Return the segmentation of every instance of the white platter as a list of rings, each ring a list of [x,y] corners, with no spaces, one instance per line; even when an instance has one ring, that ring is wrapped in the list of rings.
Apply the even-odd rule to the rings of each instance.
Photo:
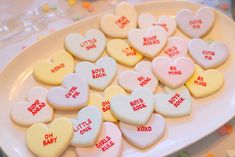
[[[144,151],[139,150],[131,146],[126,142],[123,143],[123,152],[122,156],[129,157],[137,157],[142,156],[155,157],[168,155],[195,142],[209,134],[228,121],[235,115],[235,62],[233,49],[235,49],[235,24],[227,17],[216,10],[216,21],[213,28],[209,34],[204,37],[204,39],[211,39],[225,42],[228,46],[230,50],[230,55],[229,59],[225,64],[218,68],[224,75],[225,81],[223,88],[220,91],[213,95],[205,98],[197,99],[193,99],[193,109],[191,116],[175,119],[167,119],[167,130],[164,136],[160,141],[150,148]],[[4,152],[10,157],[27,156],[32,156],[25,144],[25,134],[26,128],[22,128],[11,122],[9,115],[10,105],[18,101],[24,100],[25,96],[29,90],[31,88],[36,85],[49,88],[49,86],[45,86],[35,81],[32,75],[32,69],[34,65],[41,61],[49,59],[56,53],[64,49],[64,39],[67,34],[74,32],[78,32],[82,33],[91,28],[98,28],[99,20],[102,15],[98,15],[78,22],[57,32],[56,32],[26,49],[10,63],[0,75],[0,145]],[[156,16],[165,15],[175,16],[180,9],[187,8],[195,10],[202,5],[183,1],[163,0],[137,5],[136,7],[138,14],[145,12],[150,12]],[[74,117],[77,111],[72,112],[60,112],[56,111],[55,117],[61,116]],[[75,156],[74,148],[71,147],[62,155],[71,157]],[[190,39],[177,30],[176,35],[180,35],[186,39]],[[119,72],[126,68],[122,66],[119,66]],[[117,84],[117,80],[115,79],[112,84]]]

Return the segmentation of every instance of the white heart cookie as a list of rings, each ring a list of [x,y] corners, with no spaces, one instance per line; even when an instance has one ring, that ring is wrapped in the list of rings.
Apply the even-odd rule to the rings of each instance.
[[[77,119],[73,119],[72,122],[73,122],[74,132],[73,137],[71,141],[71,145],[76,146],[93,146],[98,138],[101,130],[102,122],[102,115],[98,108],[93,106],[87,106],[79,111],[77,117]]]
[[[130,31],[128,35],[128,39],[132,47],[136,49],[143,55],[147,57],[152,58],[158,55],[165,45],[167,41],[167,34],[164,29],[160,26],[153,26],[155,27],[150,27],[148,30],[134,29]]]
[[[90,87],[98,90],[102,90],[107,87],[111,83],[115,76],[117,72],[117,64],[115,60],[111,58],[106,56],[99,59],[95,64],[88,62],[81,62],[77,64],[75,70],[78,75],[88,81]]]
[[[141,126],[135,126],[127,124],[121,122],[119,123],[120,129],[124,137],[131,143],[139,148],[144,149],[149,147],[158,141],[163,135],[165,131],[166,125],[165,119],[160,115],[158,114],[153,114],[150,119],[145,125]]]
[[[155,97],[155,104],[156,102],[155,108],[155,112],[156,112],[167,117],[181,117],[185,116],[190,115],[191,111],[191,96],[188,90],[185,86],[182,86],[174,90],[169,88],[165,86],[165,91],[168,93],[164,94],[163,93],[159,94],[156,94]]]
[[[191,10],[187,9],[183,9],[178,12],[176,16],[176,20],[177,24],[182,31],[189,36],[195,38],[204,36],[212,27],[214,23],[215,18],[215,14],[211,8],[207,7],[200,7],[194,15],[194,12]]]
[[[47,99],[49,103],[53,108],[61,110],[70,110],[79,109],[87,105],[87,103],[89,95],[89,89],[88,82],[85,80],[81,78],[76,74],[72,73],[73,74],[68,74],[64,79],[61,87],[53,87],[49,90],[47,95]]]
[[[189,41],[188,45],[189,51],[189,53],[196,63],[203,67],[203,68],[208,69],[217,67],[222,64],[227,60],[229,56],[228,48],[225,43],[219,42],[212,42],[209,46],[204,40],[200,39],[193,39]]]
[[[142,125],[146,124],[154,110],[154,100],[153,93],[147,88],[143,87],[141,88],[137,88],[132,92],[131,96],[121,95],[119,95],[112,97],[111,102],[110,104],[113,115],[121,121],[128,124],[133,125]]]
[[[119,4],[115,10],[115,15],[111,13],[104,15],[101,19],[100,23],[100,27],[103,31],[103,32],[109,36],[117,38],[123,38],[127,37],[129,31],[137,27],[137,14],[135,8],[131,4],[126,2],[123,2]]]
[[[92,61],[92,62],[98,59],[104,50],[105,48],[106,43],[106,39],[104,35],[100,30],[95,29],[91,29],[87,31],[85,37],[78,33],[72,33],[66,36],[65,41],[65,46],[67,50],[77,58],[83,60]]]
[[[176,23],[175,19],[171,18],[173,17],[167,16],[160,16],[158,19],[151,14],[149,13],[141,13],[143,14],[139,15],[138,20],[138,26],[142,29],[147,29],[152,26],[161,26],[166,32],[168,37],[172,35],[175,31],[177,26]]]
[[[187,54],[188,48],[187,43],[183,38],[178,36],[176,36],[168,38],[168,42],[166,47],[163,50],[161,54],[161,55],[166,56],[172,59],[175,59],[179,57],[185,57]]]
[[[40,87],[33,87],[29,92],[26,99],[28,100],[25,102],[20,102],[12,105],[11,108],[10,115],[12,120],[17,124],[23,126],[29,126],[36,123],[43,122],[49,122],[52,120],[53,116],[53,108],[52,108],[48,105],[46,101],[47,89]]]
[[[126,90],[130,92],[139,87],[144,87],[148,88],[153,92],[155,92],[156,89],[158,84],[158,81],[152,73],[151,66],[151,62],[145,61],[140,61],[135,67],[135,71],[125,71],[120,74],[118,80],[119,84]]]

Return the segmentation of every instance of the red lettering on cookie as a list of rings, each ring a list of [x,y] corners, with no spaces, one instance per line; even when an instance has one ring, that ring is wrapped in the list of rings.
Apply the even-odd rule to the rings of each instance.
[[[168,72],[169,75],[181,75],[182,74],[180,70],[176,70],[178,69],[174,66],[170,66],[170,70]]]
[[[110,101],[108,100],[104,101],[102,103],[102,111],[105,112],[109,110],[110,110]]]
[[[91,130],[92,130],[91,124],[93,123],[91,119],[88,118],[87,120],[80,123],[75,126],[74,131],[74,132],[78,132],[78,130],[80,134],[83,135]]]
[[[51,70],[52,73],[54,73],[61,69],[65,67],[65,66],[62,62],[61,64],[57,66],[52,69]]]
[[[207,82],[205,82],[203,77],[202,76],[198,76],[197,79],[198,80],[194,80],[194,84],[197,85],[205,87],[207,86]]]
[[[33,104],[30,105],[30,106],[26,109],[33,114],[34,117],[41,109],[42,111],[43,106],[44,108],[46,104],[44,103],[46,102],[41,102],[37,99],[38,100],[35,100]]]
[[[145,78],[142,76],[140,76],[136,79],[140,82],[139,85],[143,87],[151,81],[151,78],[147,77]]]
[[[73,97],[71,98],[77,98],[80,94],[79,90],[78,92],[77,89],[79,87],[73,86],[72,86],[68,93],[66,93],[65,97],[69,99],[69,98]]]
[[[157,37],[156,34],[155,36],[145,37],[143,39],[143,46],[147,46],[157,44],[161,43],[160,42]]]
[[[165,50],[164,49],[164,53],[170,57],[173,57],[179,54],[180,53],[177,47],[175,46],[169,48]]]
[[[202,22],[199,18],[199,20],[191,20],[189,21],[189,25],[191,25],[193,29],[200,29],[202,24]]]
[[[204,55],[204,59],[207,60],[212,60],[213,58],[214,55],[215,57],[215,52],[206,50],[203,50],[202,53]]]
[[[122,29],[129,23],[130,23],[129,19],[127,17],[123,16],[122,16],[117,20],[115,22],[118,26],[118,27]]]
[[[94,79],[101,78],[107,76],[104,68],[98,68],[100,69],[96,69],[92,70],[92,78]]]
[[[186,99],[182,97],[181,98],[180,94],[176,93],[175,95],[171,97],[168,101],[170,103],[176,107],[177,107],[182,104],[182,102]]]
[[[44,139],[42,143],[43,146],[48,146],[48,145],[56,143],[57,139],[57,137],[52,134],[54,133],[48,133],[44,135]]]
[[[96,148],[100,149],[104,152],[111,148],[111,147],[115,145],[116,144],[112,141],[111,137],[107,136],[106,137],[102,139],[96,143]]]
[[[87,50],[93,49],[97,47],[96,45],[97,41],[95,38],[91,38],[93,39],[90,39],[80,43],[80,46],[85,48]]]
[[[132,108],[135,112],[147,107],[145,104],[145,103],[142,98],[138,98],[140,99],[137,99],[133,101],[130,102],[130,104],[132,107]]]
[[[122,52],[127,56],[134,56],[138,54],[136,52],[133,48],[130,47],[122,49]]]
[[[152,127],[150,126],[137,126],[139,127],[135,127],[137,128],[137,132],[151,132],[152,131]]]

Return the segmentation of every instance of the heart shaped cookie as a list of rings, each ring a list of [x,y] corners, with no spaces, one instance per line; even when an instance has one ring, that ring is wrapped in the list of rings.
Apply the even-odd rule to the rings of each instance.
[[[221,72],[215,69],[211,69],[204,71],[201,67],[197,66],[195,68],[195,72],[193,76],[186,84],[187,87],[192,95],[197,98],[204,97],[212,94],[216,92],[221,88],[222,88],[224,80],[223,75]]]
[[[110,110],[110,101],[112,97],[117,95],[120,94],[126,94],[125,90],[120,87],[116,85],[112,85],[108,87],[104,90],[104,97],[101,96],[101,95],[94,93],[90,93],[88,104],[89,105],[98,107],[102,115],[104,121],[116,122],[118,121],[112,114]]]
[[[164,29],[160,26],[152,26],[146,30],[138,29],[134,29],[130,31],[128,35],[128,39],[130,43],[131,46],[137,50],[143,55],[149,58],[152,58],[158,55],[165,45],[167,41],[167,34]]]
[[[190,115],[191,111],[191,96],[188,90],[185,86],[182,86],[174,90],[167,87],[165,87],[165,90],[167,93],[156,94],[155,97],[155,104],[156,102],[155,108],[155,112],[159,113],[167,117],[181,117],[185,116]]]
[[[122,122],[132,125],[145,125],[151,116],[153,112],[154,108],[154,99],[153,94],[150,89],[143,87],[142,88],[138,88],[134,89],[131,95],[132,96],[120,95],[119,95],[112,97],[110,107],[111,105],[111,110],[115,117],[121,121]]]
[[[36,156],[45,157],[56,157],[60,156],[69,145],[73,134],[73,126],[71,120],[63,117],[61,118],[56,119],[48,126],[42,123],[38,123],[33,125],[27,130],[26,135],[26,143],[28,147]]]
[[[76,146],[93,146],[98,138],[101,130],[102,124],[102,115],[98,108],[93,106],[87,106],[79,111],[77,117],[77,119],[73,119],[72,122],[73,122],[74,132],[73,137],[71,141],[71,145]]]
[[[119,123],[120,129],[123,135],[130,143],[139,148],[144,149],[149,147],[158,141],[163,135],[165,131],[166,125],[165,120],[161,115],[157,114],[153,114],[150,119],[145,125],[141,126],[135,126],[127,124],[121,122]]]
[[[117,64],[114,59],[111,58],[106,56],[107,57],[103,57],[98,60],[95,65],[93,63],[87,62],[81,62],[77,64],[75,70],[78,75],[88,81],[90,87],[98,90],[102,90],[107,87],[111,83],[115,76],[117,72]]]
[[[119,63],[122,64],[126,66],[131,66],[131,67],[138,63],[141,59],[142,61],[143,56],[138,52],[129,46],[128,44],[125,40],[117,39],[113,39],[109,41],[106,48],[107,49],[107,53]]]
[[[139,15],[138,20],[138,26],[142,29],[147,29],[152,26],[161,26],[166,32],[168,37],[172,35],[175,31],[177,26],[176,23],[175,19],[171,18],[173,17],[167,16],[160,16],[158,19],[151,14],[149,13],[141,13],[143,14]]]
[[[167,86],[171,88],[177,88],[181,86],[185,83],[190,79],[194,72],[194,63],[189,58],[185,57],[181,57],[174,60],[169,59],[171,58],[165,57],[156,57],[152,62],[152,68],[153,72],[160,81]]]
[[[119,84],[126,90],[130,92],[139,87],[144,87],[148,88],[153,92],[155,92],[156,89],[158,84],[158,81],[152,73],[151,66],[151,62],[146,61],[142,61],[137,64],[135,68],[135,71],[125,71],[121,73],[120,74],[118,80]]]
[[[34,66],[33,72],[35,79],[42,83],[50,85],[60,85],[62,81],[64,78],[64,76],[70,73],[73,73],[74,69],[74,60],[72,56],[68,53],[59,53],[52,57],[51,61],[48,61],[42,62]]]
[[[53,108],[52,108],[48,105],[46,101],[47,89],[40,87],[33,87],[29,92],[26,99],[28,100],[25,102],[21,102],[14,104],[11,106],[10,115],[12,120],[17,124],[23,126],[29,126],[36,123],[41,122],[49,122],[52,120],[53,116]]]
[[[105,48],[106,43],[106,39],[103,33],[100,31],[96,29],[91,29],[87,31],[85,37],[84,37],[80,34],[76,33],[72,33],[66,36],[65,41],[65,45],[66,49],[68,49],[70,53],[74,55],[77,58],[83,60],[92,61],[92,62],[98,59],[104,50]]]
[[[135,9],[131,4],[126,2],[122,2],[116,7],[115,11],[115,15],[111,13],[107,14],[106,14],[101,18],[100,23],[100,27],[103,31],[106,34],[111,37],[118,38],[123,38],[127,37],[129,31],[132,29],[137,27],[137,14]]]
[[[89,87],[87,81],[86,81],[78,76],[77,74],[71,73],[73,74],[68,74],[64,79],[61,87],[53,87],[48,91],[47,98],[48,103],[54,108],[60,110],[72,110],[81,108],[87,105],[88,98],[89,94]]]
[[[204,40],[200,39],[191,39],[188,44],[189,52],[190,56],[194,59],[195,62],[201,66],[206,69],[208,69],[217,67],[225,62],[228,58],[229,57],[228,48],[225,43],[219,42],[212,42],[208,47],[208,45]]]
[[[76,152],[79,157],[118,157],[121,155],[122,145],[122,135],[118,127],[114,124],[110,122],[104,122],[102,128],[102,130],[98,139],[94,147],[76,147]]]
[[[168,57],[172,59],[175,59],[179,57],[185,57],[187,54],[188,49],[187,48],[187,43],[183,38],[178,36],[176,36],[168,38],[168,42],[166,47],[163,50],[161,54],[164,56]]]
[[[215,14],[211,8],[207,7],[201,7],[195,13],[191,10],[187,9],[183,9],[178,12],[176,16],[176,21],[178,26],[184,33],[193,38],[200,37],[204,36],[212,27],[214,23],[215,18]]]

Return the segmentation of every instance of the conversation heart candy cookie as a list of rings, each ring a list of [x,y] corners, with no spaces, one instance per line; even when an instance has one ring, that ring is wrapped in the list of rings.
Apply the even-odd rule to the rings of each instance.
[[[104,90],[104,97],[101,96],[101,95],[94,93],[90,93],[88,104],[89,105],[98,107],[102,115],[104,121],[116,122],[118,121],[112,114],[110,110],[110,101],[112,97],[117,95],[120,94],[126,94],[125,90],[123,89],[119,86],[115,85],[112,85],[108,87]]]
[[[65,75],[70,74],[68,73],[73,73],[74,69],[74,60],[72,56],[70,54],[66,53],[59,53],[52,57],[51,61],[48,61],[42,62],[34,66],[33,72],[34,76],[39,82],[50,85],[60,85]]]
[[[111,13],[104,15],[101,19],[100,23],[100,27],[103,31],[106,34],[111,37],[119,38],[123,38],[127,37],[129,31],[132,29],[137,27],[137,14],[135,8],[130,4],[126,2],[123,2],[119,4],[115,10],[115,15]]]
[[[56,157],[60,156],[69,145],[73,134],[73,126],[71,120],[63,117],[61,118],[56,119],[48,126],[42,123],[38,123],[33,125],[27,130],[26,135],[26,142],[27,146],[36,156],[43,157]]]
[[[146,30],[138,29],[134,29],[130,31],[128,35],[128,39],[130,43],[131,46],[137,50],[143,55],[149,58],[152,58],[159,54],[165,45],[167,41],[167,34],[164,29],[160,26],[154,26],[156,27],[151,27]]]
[[[90,87],[98,90],[102,90],[106,88],[111,83],[115,76],[117,71],[117,64],[114,59],[111,58],[106,56],[99,59],[95,64],[88,62],[81,62],[77,64],[75,70],[78,75],[88,81]]]
[[[153,94],[150,89],[143,87],[142,88],[138,88],[134,89],[131,95],[132,96],[120,95],[119,95],[112,97],[110,107],[111,105],[111,110],[115,117],[119,119],[122,122],[132,125],[142,125],[146,124],[154,110],[154,99]]]
[[[113,39],[109,41],[106,48],[107,49],[107,53],[114,58],[117,62],[126,66],[133,66],[139,62],[143,57],[141,54],[129,46],[127,42],[125,40],[117,39]]]
[[[193,63],[190,58],[185,57],[181,57],[174,60],[169,59],[171,58],[165,57],[156,57],[152,62],[152,68],[153,72],[162,83],[171,88],[177,88],[181,86],[187,82],[190,79],[194,72],[194,67],[195,67]]]
[[[121,86],[126,90],[130,92],[139,87],[144,87],[148,88],[153,92],[155,92],[156,89],[158,84],[158,81],[152,73],[151,66],[151,62],[145,61],[141,61],[143,62],[138,63],[135,68],[135,71],[123,71],[119,76],[118,81]]]
[[[204,97],[212,94],[218,91],[223,85],[224,80],[223,75],[221,72],[215,69],[211,69],[204,71],[201,67],[197,66],[196,66],[194,75],[192,77],[186,84],[187,87],[192,95],[197,98]]]
[[[183,9],[178,12],[176,16],[176,21],[178,26],[184,33],[193,38],[200,37],[204,36],[212,27],[214,23],[215,18],[215,14],[211,8],[207,7],[202,7],[198,9],[196,13],[195,13],[191,10],[187,9]]]
[[[177,27],[175,19],[171,18],[173,17],[167,16],[160,16],[158,19],[151,14],[149,13],[141,13],[143,14],[139,15],[138,20],[138,24],[141,29],[147,29],[152,26],[161,26],[166,32],[168,37],[172,35],[175,31],[176,29],[176,25]]]
[[[76,153],[77,153],[79,157],[118,157],[121,155],[122,147],[122,135],[118,127],[114,124],[110,122],[104,122],[102,126],[102,130],[98,139],[95,145],[91,147],[76,147]]]
[[[149,147],[158,141],[163,135],[165,131],[166,125],[165,120],[161,115],[157,114],[153,114],[150,119],[145,125],[141,126],[135,126],[127,124],[121,122],[119,123],[120,129],[123,135],[130,143],[139,148],[144,149]]]
[[[175,59],[179,57],[183,57],[187,55],[187,50],[188,52],[187,46],[187,42],[182,38],[178,36],[176,36],[168,38],[168,42],[166,47],[163,50],[161,54],[164,56],[168,57],[172,59]]]
[[[72,110],[81,108],[85,106],[86,106],[88,100],[89,92],[89,87],[87,81],[81,78],[76,74],[72,73],[73,74],[68,74],[64,79],[62,83],[62,86],[58,87],[54,87],[49,90],[47,95],[47,99],[50,105],[54,108],[60,110]]]
[[[68,51],[77,58],[82,60],[93,61],[97,60],[97,58],[101,55],[105,48],[106,43],[106,39],[103,33],[100,31],[96,29],[92,29],[88,30],[84,38],[81,34],[76,33],[72,33],[66,36],[65,41],[65,46]]]
[[[102,115],[98,108],[93,106],[88,106],[80,110],[77,116],[77,119],[74,119],[72,120],[74,128],[74,132],[73,137],[71,141],[71,145],[76,146],[93,146],[98,138],[101,130],[102,122]]]
[[[41,122],[49,122],[52,120],[53,116],[53,108],[52,108],[48,105],[46,101],[47,89],[40,87],[33,87],[29,92],[26,98],[28,100],[27,101],[14,104],[11,106],[10,115],[12,120],[17,124],[23,126],[29,126],[36,123]]]
[[[229,56],[228,48],[225,43],[219,42],[212,42],[208,47],[208,45],[204,40],[200,39],[191,39],[188,44],[189,52],[190,56],[194,59],[195,62],[201,66],[206,69],[213,68],[217,67],[222,64],[227,60]]]
[[[165,90],[167,93],[156,94],[155,97],[155,103],[156,103],[155,107],[155,111],[160,114],[167,117],[181,117],[185,116],[190,115],[191,111],[191,98],[190,94],[188,90],[185,86],[182,86],[174,90],[167,87],[165,87]]]

